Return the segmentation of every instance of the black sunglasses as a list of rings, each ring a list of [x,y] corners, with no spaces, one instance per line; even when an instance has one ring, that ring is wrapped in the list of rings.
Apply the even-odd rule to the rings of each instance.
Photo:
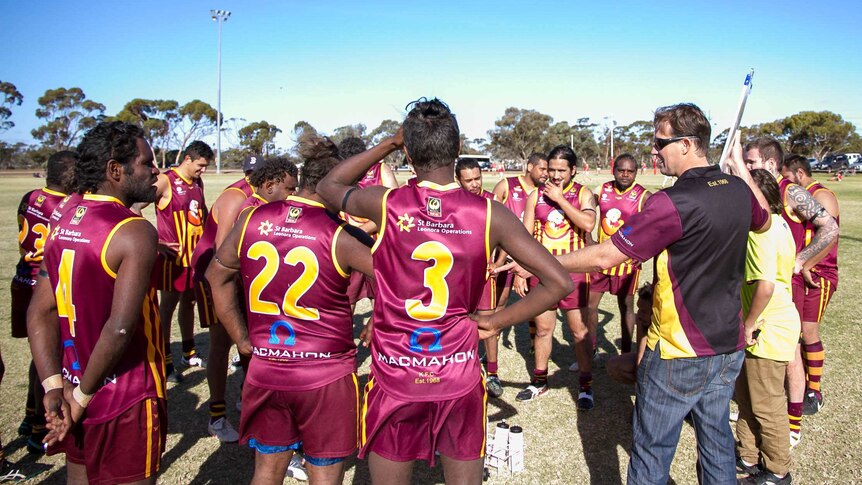
[[[655,137],[654,140],[653,146],[659,151],[663,149],[670,144],[674,143],[681,140],[691,138],[700,138],[693,135],[686,135],[670,138],[663,138]]]

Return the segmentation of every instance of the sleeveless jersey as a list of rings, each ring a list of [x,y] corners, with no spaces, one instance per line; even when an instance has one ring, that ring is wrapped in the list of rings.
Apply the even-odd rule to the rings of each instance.
[[[143,219],[112,197],[87,194],[79,204],[66,212],[52,229],[49,243],[46,247],[44,262],[56,299],[62,349],[63,377],[77,385],[86,369],[93,350],[110,315],[116,275],[106,263],[106,251],[116,230],[129,221]],[[156,291],[150,287],[145,296],[131,342],[101,388],[95,394],[87,409],[86,422],[94,424],[113,419],[134,404],[145,398],[165,398],[163,340],[161,333]]]
[[[522,176],[514,176],[510,177],[506,177],[507,189],[505,197],[502,203],[516,215],[520,220],[523,220],[524,213],[526,206],[527,199],[534,189],[528,190],[524,185],[522,181]]]
[[[547,198],[540,192],[536,203],[533,236],[554,255],[562,255],[585,247],[587,233],[576,227],[571,223],[557,203]],[[580,209],[580,203],[579,198],[584,187],[579,183],[572,181],[563,191],[563,195],[575,209]]]
[[[608,239],[615,233],[635,214],[641,211],[643,198],[646,190],[643,186],[635,183],[623,192],[618,191],[614,181],[604,182],[598,191],[598,203],[600,214],[600,223],[598,233],[599,244]],[[631,274],[640,265],[634,265],[627,261],[615,267],[601,271],[602,273],[612,276],[619,276]]]
[[[360,179],[356,185],[359,188],[363,188],[371,186],[378,186],[383,185],[381,172],[384,161],[380,161],[369,168],[365,175]],[[368,219],[356,216],[353,216],[342,211],[340,215],[342,219],[355,226],[359,226],[368,221]]]
[[[812,269],[812,273],[830,280],[837,283],[838,277],[838,240],[835,244],[825,258],[816,264]],[[804,244],[808,246],[813,236],[815,227],[812,222],[806,220],[805,229]],[[805,187],[812,196],[817,192],[823,190],[830,190],[818,182],[815,181]],[[839,221],[838,216],[835,219],[837,225]]]
[[[424,402],[453,399],[469,393],[480,380],[480,364],[477,356],[478,334],[475,325],[468,317],[477,307],[485,284],[490,253],[489,241],[491,201],[467,192],[454,183],[443,186],[425,181],[388,190],[384,197],[380,232],[372,251],[377,286],[374,310],[374,331],[372,335],[372,375],[386,393],[408,402]]]
[[[156,207],[158,237],[161,242],[172,243],[178,243],[179,245],[175,262],[177,266],[187,267],[191,266],[191,258],[196,245],[203,233],[204,220],[208,217],[204,199],[203,183],[201,179],[187,180],[175,169],[171,169],[165,173],[169,184],[169,196],[167,204],[162,208]]]
[[[268,203],[268,201],[256,193],[254,193],[246,199],[240,207],[239,215],[240,214],[249,207],[254,208]]]
[[[249,338],[254,349],[246,380],[265,389],[301,391],[319,388],[355,371],[356,367],[351,308],[345,295],[349,281],[348,276],[335,260],[335,242],[344,226],[319,203],[291,195],[287,200],[273,202],[253,209],[245,220],[239,246],[240,268],[246,304]]]
[[[15,278],[21,282],[31,285],[35,285],[35,279],[43,258],[43,248],[50,232],[51,216],[56,207],[62,202],[67,195],[45,188],[30,191],[24,195],[19,205],[17,213],[18,227],[19,231],[18,236],[19,251],[21,256],[16,268]]]
[[[194,277],[195,281],[199,281],[203,280],[205,272],[214,255],[215,249],[215,239],[218,228],[218,222],[212,212],[209,212],[204,226],[204,230],[199,241],[195,246],[192,256],[192,266],[194,270]],[[254,190],[248,182],[248,178],[244,177],[227,187],[222,193],[232,190],[240,191],[246,199],[254,194]]]
[[[68,195],[56,206],[51,215],[50,219],[52,224],[56,223],[62,216],[67,211],[71,208],[77,207],[77,206],[81,201],[83,197],[80,193],[75,192]]]

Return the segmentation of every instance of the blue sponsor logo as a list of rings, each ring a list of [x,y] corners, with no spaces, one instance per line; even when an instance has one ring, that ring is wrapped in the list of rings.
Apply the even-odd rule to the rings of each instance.
[[[273,345],[278,345],[291,346],[295,345],[296,337],[295,331],[290,323],[282,320],[279,320],[272,324],[270,330],[270,336],[269,343]],[[277,332],[279,328],[283,328],[287,330],[288,336],[282,340],[278,337]]]
[[[409,349],[414,352],[438,352],[443,350],[441,342],[441,335],[440,331],[434,328],[426,327],[422,327],[413,331],[410,337]],[[423,334],[431,334],[435,340],[424,350],[419,342],[419,337]]]
[[[63,343],[64,350],[66,348],[71,348],[72,353],[74,356],[74,360],[71,365],[72,370],[79,371],[81,370],[81,366],[79,360],[77,352],[74,345],[74,341],[70,339],[71,340],[65,340]]]
[[[623,236],[628,236],[632,230],[632,227],[630,226],[624,226],[618,231],[621,232]]]

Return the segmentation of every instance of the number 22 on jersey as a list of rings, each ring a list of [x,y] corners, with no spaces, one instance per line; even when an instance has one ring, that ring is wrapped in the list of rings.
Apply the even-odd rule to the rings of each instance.
[[[308,308],[297,305],[298,301],[314,284],[317,280],[319,275],[319,262],[312,249],[302,246],[290,249],[283,259],[284,263],[294,267],[298,264],[303,264],[303,270],[301,274],[287,289],[283,297],[281,308],[284,315],[302,320],[319,320],[319,310],[314,308]],[[278,272],[281,259],[275,246],[269,242],[257,241],[248,248],[247,257],[255,260],[264,259],[265,264],[261,271],[254,277],[249,287],[249,307],[252,312],[268,315],[280,315],[278,303],[265,300],[260,296],[264,290],[272,281]]]

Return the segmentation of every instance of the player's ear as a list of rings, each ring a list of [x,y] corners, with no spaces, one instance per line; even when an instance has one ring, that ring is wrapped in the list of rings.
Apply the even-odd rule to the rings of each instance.
[[[106,164],[106,175],[108,179],[119,182],[124,172],[123,165],[114,159],[110,159]]]

